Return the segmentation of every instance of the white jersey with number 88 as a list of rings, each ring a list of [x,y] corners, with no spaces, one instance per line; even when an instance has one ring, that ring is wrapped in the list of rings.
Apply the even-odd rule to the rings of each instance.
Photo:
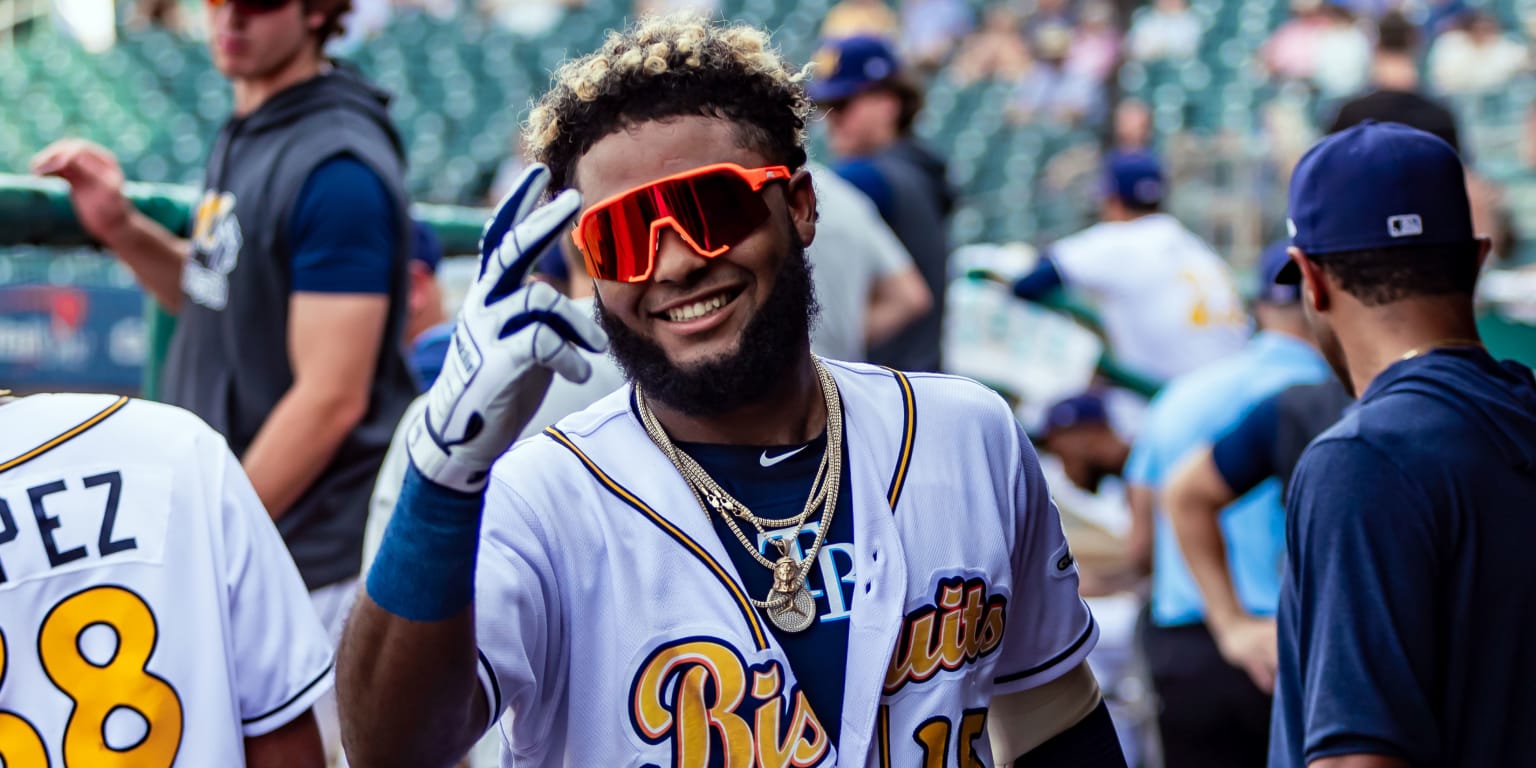
[[[331,648],[283,542],[223,439],[199,420],[180,409],[126,398],[90,395],[37,395],[0,406],[0,763],[9,768],[84,766],[237,766],[243,764],[243,739],[269,733],[303,713],[330,686]]]

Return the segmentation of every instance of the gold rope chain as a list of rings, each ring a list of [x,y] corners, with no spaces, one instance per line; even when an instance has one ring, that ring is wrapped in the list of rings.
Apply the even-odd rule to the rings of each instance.
[[[765,601],[749,598],[756,607],[765,609],[778,608],[791,599],[803,584],[829,531],[839,492],[842,473],[842,407],[836,383],[819,359],[813,356],[812,360],[817,374],[827,410],[827,441],[811,492],[799,516],[780,519],[759,517],[719,485],[691,456],[677,448],[655,417],[642,390],[636,387],[636,399],[642,422],[649,436],[680,473],[707,517],[711,508],[719,514],[738,540],[756,561],[773,571],[775,563],[760,553],[734,520],[739,517],[752,525],[760,536],[765,536],[765,528],[792,528],[797,534],[818,506],[822,511],[821,522],[814,544],[797,564],[798,570],[792,589],[785,591],[770,589],[769,599]],[[784,557],[790,557],[788,544],[782,539],[773,541]]]

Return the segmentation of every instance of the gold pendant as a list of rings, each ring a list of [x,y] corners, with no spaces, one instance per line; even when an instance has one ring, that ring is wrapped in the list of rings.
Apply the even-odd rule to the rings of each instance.
[[[816,618],[816,607],[814,599],[804,586],[799,586],[787,600],[775,607],[767,609],[768,616],[775,626],[784,631],[793,633],[802,631],[810,627]]]
[[[815,619],[816,609],[814,599],[801,582],[799,564],[789,554],[785,554],[774,563],[773,571],[774,581],[772,592],[787,598],[777,606],[766,609],[770,620],[780,629],[789,632],[799,632],[809,627]]]

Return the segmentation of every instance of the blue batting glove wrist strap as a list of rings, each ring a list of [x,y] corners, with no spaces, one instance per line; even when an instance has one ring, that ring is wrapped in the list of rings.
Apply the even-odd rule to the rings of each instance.
[[[410,465],[393,515],[367,578],[367,593],[376,604],[394,614],[413,621],[439,621],[451,618],[471,604],[483,498],[481,493],[463,493],[431,482]]]

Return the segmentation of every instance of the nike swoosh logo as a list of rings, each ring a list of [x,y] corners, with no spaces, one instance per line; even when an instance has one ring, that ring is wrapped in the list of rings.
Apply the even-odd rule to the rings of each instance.
[[[760,456],[759,462],[762,467],[771,467],[803,451],[807,446],[803,446],[771,458],[765,450]]]

